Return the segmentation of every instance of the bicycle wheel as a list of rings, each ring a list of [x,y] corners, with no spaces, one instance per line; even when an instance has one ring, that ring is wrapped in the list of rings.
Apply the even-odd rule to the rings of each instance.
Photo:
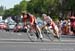
[[[43,30],[46,31],[42,34],[46,34],[45,35],[49,40],[53,41],[54,40],[53,31],[54,30],[49,29],[47,30]]]
[[[36,40],[36,36],[34,31],[29,31],[31,30],[27,31],[27,35],[31,42],[37,41]]]

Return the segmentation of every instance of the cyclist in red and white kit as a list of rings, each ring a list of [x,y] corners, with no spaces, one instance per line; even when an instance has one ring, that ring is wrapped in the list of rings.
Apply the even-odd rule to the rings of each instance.
[[[39,35],[37,36],[36,34],[37,38],[39,38],[42,39],[43,37],[42,33],[41,35],[41,30],[37,24],[35,23],[37,23],[36,18],[35,16],[29,13],[27,13],[24,12],[22,13],[23,17],[23,21],[25,26],[28,21],[30,24],[30,26],[31,28],[37,30],[35,31],[39,31]],[[38,36],[39,36],[40,37],[38,37]]]
[[[47,14],[44,14],[42,15],[44,20],[45,26],[43,26],[47,28],[47,26],[51,26],[53,30],[54,34],[53,33],[54,37],[59,38],[59,30],[57,26],[54,22],[51,17],[46,15]]]

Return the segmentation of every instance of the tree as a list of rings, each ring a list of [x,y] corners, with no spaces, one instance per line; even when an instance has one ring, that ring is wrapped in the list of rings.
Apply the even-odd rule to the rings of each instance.
[[[59,5],[60,7],[59,0],[32,0],[28,2],[25,1],[27,0],[23,0],[19,3],[21,4],[16,4],[14,7],[14,8],[7,10],[5,12],[6,15],[4,16],[15,15],[20,15],[22,11],[26,11],[31,13],[35,15],[35,16],[39,16],[40,14],[40,17],[42,13],[47,13],[45,14],[49,15],[55,19],[57,16],[58,18],[59,13],[58,15],[60,9]]]
[[[12,16],[13,8],[6,10],[5,11],[3,17],[3,19],[7,18],[8,16]]]
[[[20,3],[21,12],[22,11],[26,11],[27,9],[27,2],[24,0],[22,0]]]
[[[0,15],[1,17],[4,13],[4,7],[2,6],[0,6]]]
[[[49,15],[53,17],[54,15],[58,15],[58,10],[60,9],[57,9],[59,5],[59,0],[38,0],[34,1],[36,0],[31,0],[28,4],[27,10],[32,13],[36,15],[37,13],[37,15],[41,15],[43,13],[47,13],[45,14]]]
[[[12,14],[16,16],[21,14],[21,9],[20,4],[19,6],[18,4],[14,6]]]
[[[66,18],[68,13],[71,12],[75,12],[75,6],[74,8],[75,2],[75,0],[61,0],[62,2],[62,3],[61,7],[60,7],[63,14],[63,17]]]

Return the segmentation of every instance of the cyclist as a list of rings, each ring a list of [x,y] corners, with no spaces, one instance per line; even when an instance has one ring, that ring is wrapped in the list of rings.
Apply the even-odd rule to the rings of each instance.
[[[38,38],[42,39],[43,37],[41,33],[41,31],[39,27],[36,23],[37,23],[36,18],[35,16],[29,13],[22,12],[24,25],[26,25],[27,22],[29,22],[31,28],[37,30],[35,31],[39,31],[39,35],[37,34],[36,33],[37,38]]]
[[[42,14],[44,21],[45,26],[43,28],[47,29],[49,25],[50,26],[51,26],[53,30],[54,33],[53,34],[55,38],[59,38],[59,31],[57,26],[51,18],[52,17],[45,15],[47,14]]]

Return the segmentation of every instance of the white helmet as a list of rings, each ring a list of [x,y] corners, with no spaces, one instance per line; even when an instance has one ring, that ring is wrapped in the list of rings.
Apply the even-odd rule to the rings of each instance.
[[[53,19],[49,16],[46,16],[50,19],[51,22],[52,20]]]
[[[43,17],[48,15],[46,15],[46,14],[42,14]]]

